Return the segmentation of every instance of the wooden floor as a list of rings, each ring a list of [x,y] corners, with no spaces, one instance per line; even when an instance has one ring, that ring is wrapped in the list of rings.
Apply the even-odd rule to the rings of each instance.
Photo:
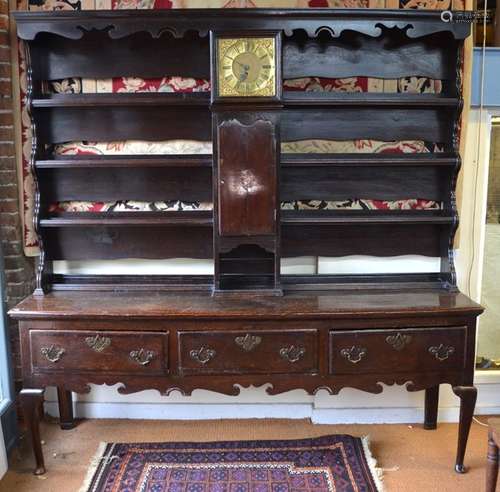
[[[0,483],[0,492],[78,492],[89,463],[100,441],[130,442],[145,441],[192,441],[297,438],[310,437],[334,433],[346,433],[357,436],[370,435],[372,452],[383,469],[385,490],[391,492],[481,492],[484,488],[484,472],[486,452],[487,428],[474,423],[471,432],[466,462],[470,469],[469,474],[457,475],[453,470],[456,441],[457,426],[453,424],[440,424],[437,431],[425,431],[419,426],[397,425],[347,425],[343,426],[313,425],[307,420],[244,420],[188,421],[84,420],[75,429],[62,432],[55,423],[45,422],[42,431],[48,473],[40,478],[31,474],[32,461],[25,442],[20,450],[13,453],[10,471]]]

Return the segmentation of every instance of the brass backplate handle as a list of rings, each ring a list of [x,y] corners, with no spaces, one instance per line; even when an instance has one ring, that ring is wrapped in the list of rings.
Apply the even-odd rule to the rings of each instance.
[[[208,347],[203,346],[198,349],[194,349],[190,351],[190,357],[197,362],[204,365],[206,364],[216,356],[216,351]]]
[[[443,344],[438,345],[440,346],[433,346],[429,347],[429,353],[431,353],[435,358],[441,362],[445,361],[446,360],[455,352],[455,348],[452,346],[447,346]]]
[[[235,338],[235,343],[245,351],[250,352],[254,350],[262,341],[261,337],[247,333],[245,336],[239,336]]]
[[[365,357],[367,353],[367,349],[363,347],[353,345],[352,347],[348,348],[341,349],[340,354],[350,362],[354,364],[358,363]]]
[[[138,350],[132,350],[129,355],[130,355],[130,358],[139,364],[143,366],[147,365],[153,360],[156,355],[157,354],[153,351],[142,348]]]
[[[52,344],[50,347],[42,347],[40,351],[43,356],[48,360],[53,363],[57,362],[61,359],[65,352],[65,349]]]
[[[386,343],[392,346],[393,350],[399,351],[403,350],[411,341],[412,339],[411,335],[405,334],[399,332],[394,335],[390,335],[386,337]]]
[[[90,336],[85,338],[85,342],[90,348],[96,352],[103,352],[106,348],[110,346],[111,342],[111,338],[102,336],[98,334],[94,336]]]
[[[303,347],[293,345],[289,345],[280,349],[279,353],[281,358],[291,363],[295,363],[302,359],[306,352],[306,349]]]

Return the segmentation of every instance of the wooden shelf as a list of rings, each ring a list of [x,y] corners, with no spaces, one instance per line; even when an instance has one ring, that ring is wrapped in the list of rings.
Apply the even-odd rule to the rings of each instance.
[[[76,94],[58,94],[32,101],[32,106],[36,108],[71,107],[150,106],[208,106],[210,102],[210,92],[194,92],[192,93],[98,93]],[[427,107],[457,106],[460,99],[433,94],[372,93],[351,93],[289,91],[284,93],[283,102],[286,106],[314,106],[318,105],[331,106],[404,106]]]
[[[308,211],[292,211],[286,210],[281,212],[281,225],[337,225],[402,224],[453,224],[456,218],[452,215],[446,214],[441,211],[382,211],[378,210],[370,211],[334,210]]]
[[[131,289],[137,291],[145,290],[150,291],[153,289],[161,291],[181,291],[210,292],[213,285],[213,275],[87,275],[83,274],[77,275],[52,274],[53,290],[71,291],[91,288],[94,291],[106,291],[112,289],[116,290],[116,285],[120,284],[123,290]]]
[[[210,93],[206,92],[178,93],[165,93],[97,93],[75,94],[58,94],[44,98],[32,100],[32,107],[37,108],[92,107],[111,107],[118,106],[122,107],[139,106],[208,106],[210,99]]]
[[[211,227],[213,224],[213,215],[211,211],[190,211],[188,212],[101,212],[97,213],[91,212],[67,212],[56,214],[52,214],[48,217],[40,220],[41,227],[51,227],[124,226],[204,226]]]
[[[372,290],[393,289],[399,290],[407,288],[418,289],[437,289],[442,288],[444,282],[442,273],[402,273],[398,274],[328,274],[306,275],[297,275],[293,274],[280,276],[284,290],[295,291],[306,291],[353,290],[368,289]]]
[[[175,155],[122,155],[118,156],[100,155],[93,156],[83,155],[57,157],[52,159],[40,160],[36,161],[36,167],[40,169],[71,168],[108,168],[112,167],[127,168],[154,167],[212,167],[212,154],[177,154]]]
[[[346,166],[350,167],[379,166],[454,166],[458,163],[458,156],[450,153],[438,153],[390,154],[386,153],[372,154],[293,154],[281,153],[281,167],[295,167]]]
[[[446,106],[453,107],[458,105],[460,101],[458,98],[448,97],[438,94],[419,94],[397,93],[349,93],[341,92],[285,91],[283,95],[283,101],[286,106],[373,106],[395,107],[397,106],[410,107],[439,107]]]
[[[395,154],[382,153],[378,154],[296,154],[282,153],[281,158],[281,167],[330,167],[398,166],[455,166],[458,161],[458,156],[449,153]],[[62,168],[102,168],[117,167],[124,168],[129,167],[133,168],[140,167],[212,167],[212,154],[177,154],[175,155],[121,155],[117,156],[103,155],[81,155],[58,157],[36,161],[36,166],[41,169]]]

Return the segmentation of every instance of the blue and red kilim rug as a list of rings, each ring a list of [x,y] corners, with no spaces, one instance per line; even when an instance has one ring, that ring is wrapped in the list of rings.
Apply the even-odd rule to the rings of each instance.
[[[378,492],[382,490],[375,463],[369,452],[366,440],[346,435],[330,435],[317,438],[296,440],[211,442],[205,443],[111,443],[102,445],[81,491],[86,492]]]

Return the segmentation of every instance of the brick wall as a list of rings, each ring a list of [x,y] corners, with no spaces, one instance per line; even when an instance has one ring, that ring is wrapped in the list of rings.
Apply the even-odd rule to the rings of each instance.
[[[5,267],[7,307],[10,308],[32,292],[34,275],[34,259],[23,256],[23,248],[22,235],[14,140],[15,140],[12,97],[11,63],[8,1],[0,0],[0,235]],[[19,347],[17,329],[17,323],[8,319],[8,325],[11,337],[16,380],[19,376]]]

